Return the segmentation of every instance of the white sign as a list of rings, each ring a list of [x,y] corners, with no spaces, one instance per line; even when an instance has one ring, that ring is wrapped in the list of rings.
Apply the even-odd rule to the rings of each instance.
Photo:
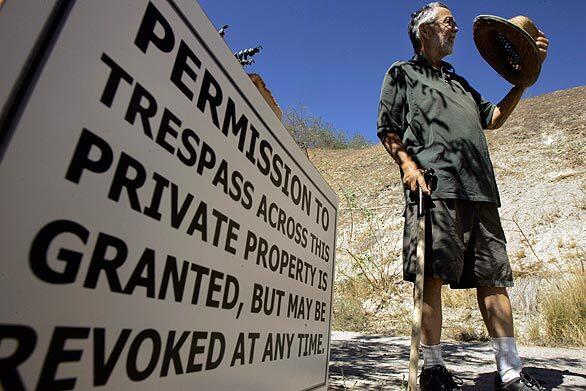
[[[196,2],[188,0],[102,1],[56,1],[37,40],[19,41],[18,34],[0,35],[0,48],[28,45],[19,56],[28,60],[17,78],[10,58],[3,57],[0,67],[2,87],[10,89],[10,96],[3,95],[0,135],[0,198],[2,266],[0,278],[0,389],[78,389],[261,390],[306,390],[327,388],[333,276],[338,199],[297,146],[246,75]],[[8,1],[0,11],[2,21],[33,7],[29,1]]]

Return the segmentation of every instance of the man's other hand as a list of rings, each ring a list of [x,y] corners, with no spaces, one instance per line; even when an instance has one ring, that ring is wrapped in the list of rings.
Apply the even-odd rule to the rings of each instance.
[[[423,174],[423,170],[416,167],[416,165],[411,165],[404,169],[403,182],[405,188],[413,192],[417,192],[417,188],[418,186],[422,188],[423,194],[428,196],[431,195],[431,191],[426,182]]]

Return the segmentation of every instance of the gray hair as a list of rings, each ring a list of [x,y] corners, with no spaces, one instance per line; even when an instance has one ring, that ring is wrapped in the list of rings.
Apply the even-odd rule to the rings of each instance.
[[[449,9],[446,5],[440,2],[433,2],[426,5],[417,11],[411,14],[411,19],[409,23],[408,28],[409,37],[413,46],[414,52],[417,54],[420,50],[420,34],[419,27],[424,24],[428,24],[434,22],[437,16],[436,8],[442,8]]]

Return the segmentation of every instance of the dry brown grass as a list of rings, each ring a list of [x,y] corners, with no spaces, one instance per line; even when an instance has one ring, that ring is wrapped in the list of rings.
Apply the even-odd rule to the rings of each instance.
[[[445,323],[444,328],[445,329],[444,336],[459,341],[487,341],[489,338],[478,308],[476,296],[476,290],[469,289],[465,290],[455,290],[445,287],[442,290],[442,303],[443,301]]]
[[[477,307],[476,291],[471,289],[460,290],[452,289],[445,287],[442,290],[442,299],[444,308],[462,308]]]
[[[546,292],[541,305],[541,316],[534,318],[529,329],[529,336],[534,342],[546,344],[550,346],[577,346],[582,347],[586,346],[586,273],[579,271],[567,280],[556,284]]]
[[[339,282],[334,285],[334,317],[332,326],[334,330],[357,331],[365,331],[370,329],[371,318],[366,310],[362,305],[364,298],[369,296],[371,291],[371,286],[364,278],[356,277],[357,278],[348,279],[342,282]]]
[[[486,330],[479,329],[469,324],[462,324],[459,326],[453,327],[450,331],[448,337],[452,338],[458,341],[468,342],[477,341],[481,341],[485,342],[491,340]]]

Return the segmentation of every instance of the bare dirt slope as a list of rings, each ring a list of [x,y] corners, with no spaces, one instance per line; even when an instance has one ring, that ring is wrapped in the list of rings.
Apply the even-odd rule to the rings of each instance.
[[[500,211],[508,241],[508,252],[515,273],[516,285],[510,292],[515,307],[519,333],[522,337],[532,332],[530,321],[537,309],[540,291],[555,284],[568,273],[584,268],[586,237],[586,87],[578,87],[523,100],[506,124],[500,129],[486,132],[503,205]],[[337,286],[352,277],[362,276],[379,291],[379,296],[361,302],[365,314],[375,320],[369,323],[370,331],[402,333],[410,310],[409,287],[400,281],[402,214],[404,204],[398,169],[380,144],[372,147],[358,150],[309,150],[309,158],[340,197],[340,207],[336,257],[337,267]],[[464,322],[469,332],[481,332],[482,326],[473,301],[466,297],[454,297],[454,310],[447,314],[445,329],[455,328],[461,332]]]

